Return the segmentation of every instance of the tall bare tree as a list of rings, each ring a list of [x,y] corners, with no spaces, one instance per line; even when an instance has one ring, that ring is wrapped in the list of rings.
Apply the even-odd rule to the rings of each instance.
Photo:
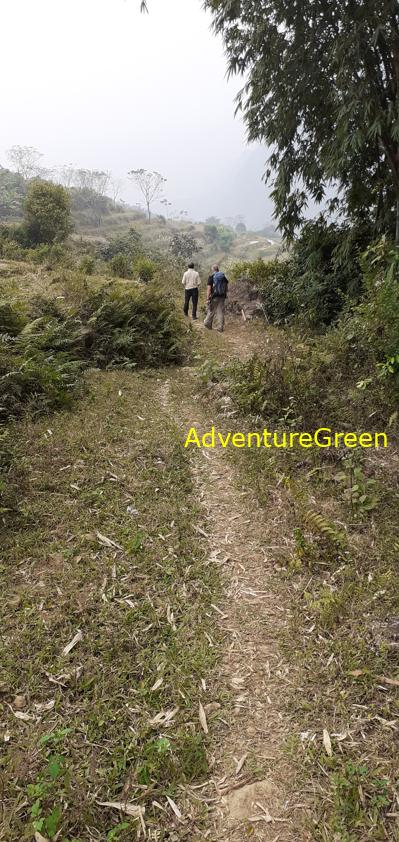
[[[114,206],[116,206],[119,197],[124,184],[124,179],[112,178],[110,180],[110,190]]]
[[[16,172],[26,179],[29,179],[37,176],[43,173],[43,170],[38,162],[43,156],[35,147],[15,145],[6,151],[7,157]]]
[[[148,216],[148,221],[151,222],[151,207],[154,199],[160,195],[166,180],[161,174],[155,171],[149,171],[142,169],[129,171],[128,176],[137,186],[144,197]]]

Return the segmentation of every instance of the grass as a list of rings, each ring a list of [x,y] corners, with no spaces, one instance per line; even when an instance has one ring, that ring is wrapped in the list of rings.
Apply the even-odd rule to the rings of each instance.
[[[268,514],[267,544],[274,544],[274,560],[282,580],[291,584],[290,622],[280,644],[298,684],[298,691],[286,697],[286,717],[295,729],[288,748],[291,759],[301,768],[305,784],[315,791],[315,820],[306,830],[318,842],[364,842],[368,840],[398,840],[399,788],[396,742],[399,718],[399,654],[398,635],[399,599],[397,585],[399,547],[397,521],[398,497],[398,450],[392,433],[389,451],[351,452],[350,465],[344,452],[324,453],[302,450],[272,452],[252,450],[239,451],[232,455],[245,487],[251,486]],[[240,414],[234,413],[234,430],[256,429],[263,425],[245,413],[245,392]],[[210,365],[217,391],[229,389],[231,377],[216,374]],[[282,405],[278,426],[303,429],[301,422],[296,428]],[[332,746],[330,757],[323,740],[323,730],[329,733]],[[284,333],[279,333],[277,354],[283,353]],[[233,385],[233,397],[243,387],[236,381]],[[350,406],[344,427],[351,429]],[[207,385],[211,396],[215,387]],[[291,336],[289,352],[293,353]]]
[[[132,225],[140,234],[147,249],[165,251],[165,243],[175,233],[189,233],[197,240],[202,248],[196,257],[205,275],[213,263],[220,262],[227,267],[238,261],[250,261],[255,260],[259,257],[266,260],[271,260],[276,256],[281,247],[281,239],[277,234],[272,237],[273,242],[259,233],[250,231],[237,235],[230,248],[227,252],[218,244],[207,242],[204,236],[204,223],[181,222],[169,219],[166,223],[159,220],[155,214],[150,225],[146,218],[133,211],[126,210],[113,212],[104,216],[99,227],[93,227],[84,214],[77,214],[75,219],[76,229],[75,240],[78,234],[96,240],[103,238],[109,238],[127,231]]]
[[[131,839],[144,821],[151,839],[195,838],[203,816],[189,796],[190,783],[206,780],[208,769],[208,746],[198,718],[199,700],[206,704],[200,680],[213,675],[216,647],[209,645],[214,632],[210,605],[219,586],[213,568],[206,564],[206,547],[191,526],[200,516],[193,499],[189,468],[172,423],[157,399],[162,373],[93,372],[89,377],[91,392],[72,413],[62,412],[36,422],[20,422],[9,481],[16,485],[15,512],[3,514],[2,603],[3,650],[0,675],[0,716],[4,750],[0,764],[1,811],[0,839],[31,839],[34,828],[47,838],[64,840]],[[141,819],[103,805],[99,802],[126,802],[147,810]],[[177,820],[166,796],[177,804],[184,818]],[[67,656],[62,650],[81,632],[81,637]]]

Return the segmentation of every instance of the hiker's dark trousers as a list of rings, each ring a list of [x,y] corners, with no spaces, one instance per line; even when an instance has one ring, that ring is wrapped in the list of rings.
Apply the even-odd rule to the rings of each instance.
[[[188,316],[190,299],[192,299],[192,316],[194,319],[197,318],[197,309],[199,294],[199,288],[193,288],[191,289],[186,289],[185,292],[184,312],[187,317]]]

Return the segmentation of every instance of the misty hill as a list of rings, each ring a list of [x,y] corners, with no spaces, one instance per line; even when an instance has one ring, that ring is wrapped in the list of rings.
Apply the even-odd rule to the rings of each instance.
[[[246,149],[227,173],[223,173],[219,180],[212,187],[208,187],[204,193],[195,197],[186,195],[179,199],[182,207],[187,207],[192,215],[198,219],[203,219],[212,214],[222,218],[239,216],[243,216],[248,228],[258,230],[268,225],[272,231],[275,226],[273,222],[273,205],[268,196],[269,189],[262,180],[268,155],[265,147],[251,146]]]

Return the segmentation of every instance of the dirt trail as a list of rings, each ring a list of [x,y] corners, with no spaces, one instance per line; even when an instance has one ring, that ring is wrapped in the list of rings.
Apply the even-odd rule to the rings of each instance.
[[[292,733],[284,711],[292,686],[288,668],[279,649],[279,635],[288,619],[289,595],[274,562],[274,551],[285,541],[282,509],[266,513],[261,510],[250,488],[242,490],[238,473],[225,451],[217,447],[213,450],[193,450],[191,454],[194,483],[207,519],[210,562],[220,566],[224,585],[224,598],[216,607],[224,641],[224,654],[221,669],[221,683],[230,694],[230,703],[212,723],[212,734],[217,727],[211,798],[217,796],[212,805],[212,825],[207,838],[220,842],[239,842],[248,837],[266,842],[297,842],[311,838],[303,828],[306,808],[303,795],[299,793],[285,745]],[[223,420],[211,421],[208,410],[198,401],[195,370],[186,369],[177,373],[165,387],[163,397],[182,429],[182,438],[191,425],[203,434],[216,422],[220,430]],[[259,333],[256,325],[231,322],[224,335],[206,334],[203,340],[210,349],[220,348],[221,353],[244,358],[259,348]],[[208,688],[210,703],[213,688]]]

